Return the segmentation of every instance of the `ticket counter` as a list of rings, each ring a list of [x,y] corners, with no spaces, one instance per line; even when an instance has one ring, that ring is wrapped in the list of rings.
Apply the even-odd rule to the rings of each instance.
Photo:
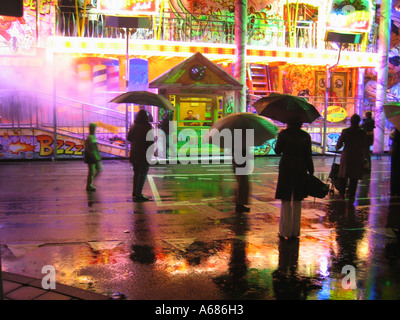
[[[169,99],[175,108],[173,119],[176,130],[173,145],[168,145],[175,155],[181,148],[189,143],[197,145],[197,155],[204,155],[215,154],[215,146],[203,143],[203,137],[214,123],[219,119],[227,115],[235,112],[234,108],[235,92],[241,90],[242,86],[238,81],[220,67],[209,60],[199,53],[196,54],[182,62],[164,74],[149,83],[149,88],[157,88],[160,94]],[[218,152],[223,152],[223,150],[218,149]],[[166,111],[161,109],[161,113]]]

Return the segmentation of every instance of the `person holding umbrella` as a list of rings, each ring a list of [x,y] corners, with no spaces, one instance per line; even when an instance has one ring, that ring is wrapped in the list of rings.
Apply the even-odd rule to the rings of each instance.
[[[314,167],[312,158],[311,137],[307,132],[301,129],[302,123],[294,116],[287,124],[287,128],[281,131],[278,135],[275,149],[276,155],[282,155],[280,160],[277,186],[276,191],[275,198],[281,200],[281,207],[279,231],[279,236],[285,240],[300,237],[301,215],[301,202],[307,195],[306,186],[308,174],[312,175],[314,172]]]
[[[312,175],[314,172],[314,167],[312,158],[311,137],[307,132],[301,129],[303,123],[311,123],[320,117],[318,110],[303,97],[298,97],[288,94],[271,93],[267,96],[259,99],[253,105],[258,114],[287,124],[287,128],[281,131],[278,136],[275,148],[275,153],[281,156],[279,167],[278,179],[275,197],[277,199],[281,199],[281,212],[279,230],[279,236],[284,239],[296,238],[300,236],[301,217],[301,202],[307,195],[306,185],[308,178],[308,174]]]
[[[129,130],[127,137],[127,139],[131,144],[131,150],[129,159],[133,166],[134,175],[133,184],[133,196],[135,201],[148,201],[150,198],[143,196],[142,192],[147,176],[150,164],[149,163],[146,154],[152,154],[150,149],[148,153],[149,148],[154,148],[154,135],[152,140],[148,141],[147,136],[152,129],[148,116],[145,110],[141,109],[137,114],[133,124]]]
[[[252,113],[234,113],[220,119],[214,123],[207,134],[203,138],[203,142],[214,144],[221,148],[232,149],[232,162],[233,170],[237,183],[234,200],[236,213],[250,212],[250,208],[248,207],[250,191],[250,183],[249,178],[254,166],[253,160],[254,155],[250,149],[256,145],[261,145],[268,140],[276,137],[277,131],[277,127],[266,118]],[[224,132],[228,134],[231,138],[229,144],[225,139]]]

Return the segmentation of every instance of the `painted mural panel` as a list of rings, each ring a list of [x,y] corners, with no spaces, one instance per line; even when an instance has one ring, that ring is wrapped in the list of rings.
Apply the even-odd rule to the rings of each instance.
[[[40,130],[36,130],[34,134],[30,134],[24,130],[22,132],[11,130],[2,130],[0,137],[0,160],[28,160],[49,159],[54,157],[54,141],[53,134]],[[84,145],[82,140],[59,135],[57,139],[57,158],[64,159],[83,159]],[[117,156],[107,152],[100,151],[101,156],[109,158]]]
[[[0,16],[0,43],[2,53],[5,54],[13,52],[25,53],[29,53],[29,51],[35,43],[36,39],[36,0],[24,0],[23,3],[24,9],[24,13],[22,17]],[[50,36],[54,35],[55,8],[54,4],[55,0],[41,0],[39,6],[39,39],[45,39]]]

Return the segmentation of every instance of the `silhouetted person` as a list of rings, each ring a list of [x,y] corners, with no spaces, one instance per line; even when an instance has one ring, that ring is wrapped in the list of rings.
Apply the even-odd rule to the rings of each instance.
[[[140,110],[137,114],[133,124],[129,130],[127,140],[131,142],[130,161],[133,166],[134,177],[133,180],[133,191],[132,195],[136,201],[146,201],[150,198],[145,197],[142,192],[150,165],[147,156],[151,157],[154,152],[154,136],[151,131],[149,141],[146,140],[147,135],[152,129],[148,116],[145,110]]]
[[[89,135],[85,142],[84,162],[88,164],[88,172],[86,188],[87,191],[97,191],[93,185],[94,180],[102,170],[101,157],[99,151],[98,152],[97,140],[95,136],[95,133],[97,125],[94,123],[90,123],[89,128]]]
[[[301,129],[302,123],[294,120],[287,124],[287,128],[278,134],[275,150],[277,155],[282,154],[279,165],[279,171],[275,199],[281,199],[281,211],[280,218],[279,237],[286,239],[300,237],[301,209],[301,201],[307,196],[306,185],[308,174],[314,174],[314,167],[312,158],[311,141],[311,137],[308,133]]]
[[[368,162],[368,169],[370,172],[371,168],[371,155],[370,148],[373,144],[374,140],[374,135],[375,121],[372,117],[372,113],[369,111],[365,112],[366,118],[364,119],[361,127],[366,131],[367,135],[367,142],[366,155],[365,157]]]
[[[363,166],[364,162],[365,151],[367,147],[367,133],[359,125],[361,119],[358,114],[354,114],[351,118],[351,125],[349,128],[343,129],[336,146],[336,152],[344,146],[341,156],[338,177],[338,187],[340,196],[344,199],[347,185],[348,183],[348,196],[349,200],[354,201],[359,178],[362,179],[364,168]]]
[[[391,133],[390,136],[392,143],[390,151],[391,155],[391,165],[390,186],[390,195],[393,197],[400,196],[400,131],[395,128]]]

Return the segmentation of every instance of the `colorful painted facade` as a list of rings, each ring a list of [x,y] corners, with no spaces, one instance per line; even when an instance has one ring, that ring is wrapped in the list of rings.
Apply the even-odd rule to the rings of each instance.
[[[111,154],[124,156],[126,121],[131,122],[138,106],[113,105],[107,102],[121,92],[135,90],[159,90],[148,87],[150,83],[198,52],[234,78],[235,42],[235,1],[161,0],[155,1],[83,0],[41,0],[37,12],[35,0],[24,0],[24,14],[22,18],[0,17],[0,40],[3,45],[0,50],[0,64],[5,67],[1,80],[4,91],[35,92],[43,93],[29,114],[18,109],[11,118],[9,98],[1,98],[0,131],[32,128],[54,134],[53,110],[56,110],[58,131],[72,138],[84,138],[89,121],[102,123],[101,134],[104,144],[113,148]],[[373,109],[373,85],[365,85],[367,80],[373,80],[377,57],[376,6],[372,0],[338,1],[303,0],[248,0],[247,21],[247,65],[248,111],[252,111],[251,104],[253,100],[270,92],[282,92],[306,97],[322,112],[328,102],[328,147],[332,147],[336,136],[346,124],[348,117],[355,113]],[[361,44],[350,44],[342,51],[339,66],[333,75],[329,101],[324,100],[326,85],[326,66],[336,63],[338,53],[333,43],[323,41],[328,30],[352,31],[363,35]],[[130,29],[130,46],[126,46],[126,29],[108,27],[105,23],[105,15],[149,15],[152,19],[152,27]],[[320,121],[306,128],[312,135],[318,152],[318,145],[321,141],[322,125]],[[160,117],[159,110],[148,107],[156,123]],[[256,153],[270,154],[271,146],[262,146]],[[36,135],[23,137],[19,141],[37,141]],[[391,72],[393,87],[397,84],[396,72]],[[125,72],[130,69],[128,88]],[[15,135],[11,143],[17,143],[19,135]],[[129,55],[129,68],[126,67],[126,55]],[[10,143],[3,141],[3,151]],[[7,156],[20,157],[12,152]],[[17,98],[14,104],[24,100]],[[36,143],[34,151],[40,149]]]

